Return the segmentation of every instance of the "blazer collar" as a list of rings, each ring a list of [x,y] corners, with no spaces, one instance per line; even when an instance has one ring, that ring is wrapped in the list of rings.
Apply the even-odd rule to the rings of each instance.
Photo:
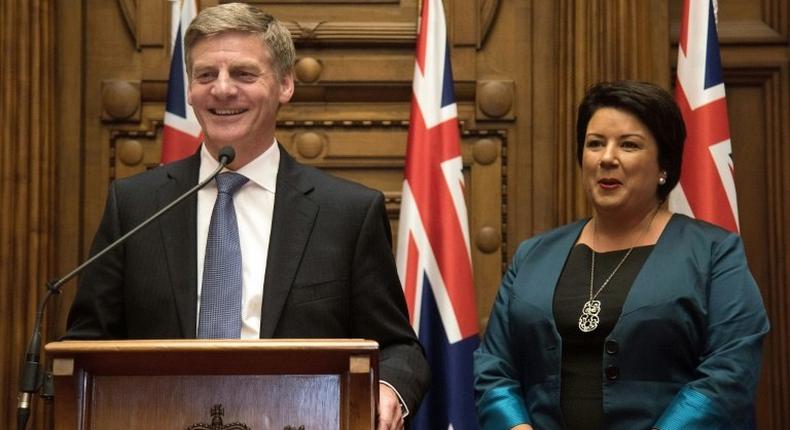
[[[529,266],[524,268],[526,287],[519,290],[525,296],[525,300],[536,305],[555,326],[553,311],[553,301],[555,290],[566,261],[584,226],[590,219],[585,219],[556,229],[541,238],[541,247],[530,253]],[[655,282],[671,263],[668,259],[677,254],[677,250],[672,248],[677,245],[680,230],[686,221],[685,217],[674,214],[665,228],[650,255],[640,270],[624,302],[621,315],[625,315],[648,304],[658,302],[662,290],[655,288]],[[541,270],[534,270],[537,266]]]
[[[667,293],[665,288],[656,288],[661,282],[657,280],[661,280],[668,267],[673,267],[673,259],[684,251],[677,249],[680,242],[680,231],[685,223],[686,217],[678,214],[673,214],[658,239],[653,249],[635,279],[623,305],[621,316],[626,315],[646,305],[651,305],[665,300],[662,296]]]

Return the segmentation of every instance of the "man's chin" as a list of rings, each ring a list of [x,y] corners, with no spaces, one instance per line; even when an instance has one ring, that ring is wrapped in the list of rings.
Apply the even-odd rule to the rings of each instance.
[[[208,148],[218,150],[226,146],[237,146],[243,139],[243,135],[232,135],[210,136],[206,135],[205,142]]]

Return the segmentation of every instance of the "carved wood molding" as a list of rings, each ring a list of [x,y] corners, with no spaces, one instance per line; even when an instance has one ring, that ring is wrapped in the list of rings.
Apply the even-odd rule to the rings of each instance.
[[[499,5],[499,0],[480,0],[479,7],[479,25],[480,31],[477,49],[479,49],[484,45],[488,35],[493,26]]]
[[[296,104],[303,102],[410,102],[412,95],[412,85],[411,77],[407,80],[400,81],[364,82],[348,82],[322,81],[312,84],[305,84],[297,82],[295,92],[289,104]],[[140,84],[140,96],[143,103],[150,102],[165,103],[167,95],[167,81],[143,80]],[[457,103],[470,102],[475,100],[477,88],[477,82],[463,82],[457,81],[453,84]]]
[[[717,26],[720,45],[761,44],[782,44],[788,42],[788,33],[790,29],[790,10],[785,0],[763,0],[759,1],[745,0],[729,0],[724,4],[720,3]],[[672,11],[670,20],[672,45],[677,45],[679,38],[680,21],[682,14],[682,2],[671,2]]]
[[[139,124],[132,126],[121,126],[110,130],[110,136],[109,145],[110,149],[109,164],[109,173],[108,182],[158,167],[160,163],[161,153],[161,134],[164,123],[161,118],[156,118],[146,115]]]
[[[134,0],[117,0],[118,4],[123,16],[126,27],[134,43],[135,47],[139,49],[139,45],[137,31],[137,2]]]
[[[774,28],[769,22],[758,20],[721,20],[718,29],[719,42],[722,47],[729,45],[737,45],[746,43],[751,44],[757,43],[776,44],[787,43],[787,35],[782,33],[781,29]],[[679,42],[680,22],[671,22],[671,36],[672,44],[675,45]]]
[[[291,33],[296,45],[311,44],[320,44],[324,45],[353,43],[359,45],[412,45],[416,42],[417,25],[416,20],[409,22],[341,22],[319,21],[283,21]],[[477,49],[481,48],[493,26],[499,6],[500,0],[481,0],[478,5],[477,15],[479,28],[479,33],[477,37]],[[332,0],[248,0],[247,3],[256,4],[276,4],[285,3],[314,4],[375,3],[398,3],[398,0],[346,0],[342,1]],[[220,1],[225,3],[230,1]]]
[[[336,22],[320,21],[316,22],[283,20],[284,24],[291,33],[296,45],[345,45],[352,44],[357,46],[364,45],[413,45],[416,40],[417,22]]]

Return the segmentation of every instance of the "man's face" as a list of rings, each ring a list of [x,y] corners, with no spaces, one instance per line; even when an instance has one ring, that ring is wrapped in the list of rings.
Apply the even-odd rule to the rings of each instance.
[[[220,148],[229,144],[239,151],[254,157],[265,151],[273,142],[278,105],[288,102],[293,94],[294,84],[292,74],[278,77],[271,60],[270,52],[258,36],[240,32],[230,32],[204,38],[195,43],[190,51],[192,60],[188,93],[188,99],[202,128],[209,151],[216,156]]]

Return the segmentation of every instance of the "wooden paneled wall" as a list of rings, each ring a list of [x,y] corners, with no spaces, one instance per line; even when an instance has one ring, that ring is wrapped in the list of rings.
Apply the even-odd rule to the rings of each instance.
[[[4,390],[0,407],[0,428],[12,428],[15,424],[18,381],[27,341],[30,337],[37,306],[44,295],[46,281],[53,271],[56,222],[55,159],[56,128],[55,123],[55,11],[53,2],[46,0],[8,0],[0,3],[0,146],[0,319],[0,336],[3,340],[0,350],[0,386]],[[43,425],[41,409],[31,421]]]
[[[2,180],[0,310],[5,317],[0,328],[12,342],[4,350],[10,358],[0,363],[0,382],[13,385],[43,279],[65,273],[84,258],[101,214],[109,181],[158,165],[169,58],[169,2],[158,0],[8,0],[2,8],[3,73],[23,64],[40,64],[22,74],[2,73]],[[627,78],[652,81],[668,89],[672,86],[681,0],[445,0],[461,131],[480,326],[484,328],[503,269],[521,239],[589,214],[574,156],[575,108],[586,88],[596,81]],[[301,161],[385,191],[390,216],[396,230],[410,104],[418,0],[252,0],[285,21],[297,44],[297,87],[294,101],[280,111],[277,137]],[[790,298],[785,287],[790,279],[790,169],[790,75],[789,9],[786,0],[719,0],[719,28],[730,115],[742,231],[750,264],[761,288],[772,321],[758,401],[759,429],[790,429],[790,368],[785,364],[790,353]],[[75,286],[72,282],[50,312],[51,337],[62,333]],[[0,412],[0,427],[12,427],[10,392]],[[56,76],[47,73],[45,64],[58,65]],[[21,25],[25,18],[51,26]],[[202,8],[222,0],[198,0]],[[57,49],[48,44],[55,34]]]

